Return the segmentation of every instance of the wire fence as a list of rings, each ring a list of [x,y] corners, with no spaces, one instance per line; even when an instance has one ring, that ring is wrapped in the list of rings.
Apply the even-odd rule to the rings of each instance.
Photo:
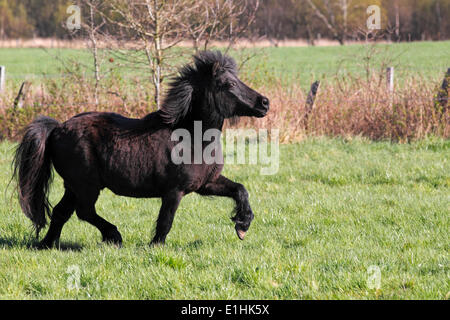
[[[387,67],[385,74],[381,73],[378,75],[379,81],[379,85],[385,85],[389,94],[387,98],[383,98],[378,96],[366,96],[362,97],[359,95],[353,96],[349,96],[348,100],[354,102],[366,102],[371,99],[377,103],[392,103],[394,99],[400,100],[404,103],[409,103],[413,101],[417,103],[435,103],[446,104],[448,100],[448,78],[450,74],[450,68],[447,68],[446,74],[444,68],[430,67],[419,67],[412,69],[408,67],[403,66],[399,67]],[[416,96],[409,97],[402,91],[399,95],[396,89],[396,84],[405,80],[402,74],[406,72],[413,73],[417,76],[425,72],[430,73],[431,69],[435,75],[433,80],[436,87],[440,87],[442,92],[438,92],[431,97]],[[57,73],[5,73],[5,66],[0,66],[0,98],[5,89],[6,79],[15,82],[16,85],[22,83],[20,90],[14,102],[14,106],[17,106],[17,101],[26,96],[26,92],[22,92],[24,83],[28,82],[41,81],[47,79],[61,79],[73,77],[74,73],[65,72]],[[305,66],[304,69],[309,71],[309,79],[320,80],[332,80],[341,75],[344,77],[349,73],[351,68],[337,68],[335,72],[330,72],[330,69],[324,69],[311,67]],[[121,98],[123,104],[130,103],[140,103],[134,99],[128,97],[125,99],[117,92],[104,87],[100,86],[103,95],[108,96],[112,95]],[[119,77],[126,80],[143,78],[148,79],[148,75],[136,73],[123,73]],[[75,105],[82,106],[92,106],[92,102],[75,101],[70,103],[61,103],[60,101],[54,103],[62,107],[70,107]],[[83,72],[77,77],[84,77],[88,79],[94,76],[94,72]],[[39,98],[34,104],[37,105],[52,105],[52,103]],[[299,103],[307,103],[306,91],[303,97],[299,97]],[[352,66],[353,70],[357,70],[359,75],[365,73],[360,67]],[[301,73],[301,69],[295,72]],[[446,90],[446,94],[441,93]],[[3,107],[8,107],[4,104]]]

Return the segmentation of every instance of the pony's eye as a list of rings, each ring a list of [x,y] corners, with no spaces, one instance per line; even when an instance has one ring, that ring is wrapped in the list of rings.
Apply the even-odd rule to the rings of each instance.
[[[235,87],[236,86],[236,82],[232,81],[229,83],[230,88],[231,87]]]

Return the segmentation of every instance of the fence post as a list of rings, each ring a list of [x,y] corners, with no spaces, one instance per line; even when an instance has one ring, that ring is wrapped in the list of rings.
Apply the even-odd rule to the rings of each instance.
[[[2,92],[4,90],[5,86],[5,74],[6,76],[5,68],[6,70],[5,66],[0,66],[0,92]]]
[[[26,95],[30,87],[31,83],[27,81],[24,81],[21,86],[18,94],[14,101],[14,109],[21,108],[22,108]]]
[[[442,116],[445,112],[448,104],[449,94],[450,74],[450,69],[449,67],[444,77],[441,87],[438,92],[437,97],[438,104],[440,107],[440,115]]]
[[[391,93],[393,93],[394,89],[394,67],[388,67],[386,71],[387,86],[387,90]]]
[[[309,128],[308,127],[308,120],[309,116],[312,111],[317,92],[318,92],[320,81],[316,81],[311,84],[311,86],[306,100],[305,111],[304,119],[305,129]]]

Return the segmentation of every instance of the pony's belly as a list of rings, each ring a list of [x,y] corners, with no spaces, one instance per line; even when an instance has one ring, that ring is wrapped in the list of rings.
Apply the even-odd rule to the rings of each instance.
[[[108,187],[107,188],[109,189],[116,195],[128,197],[139,198],[152,198],[161,197],[162,195],[158,192],[156,190],[138,189],[130,189],[132,188],[124,189],[119,189],[115,187],[114,188]]]
[[[136,177],[124,175],[118,175],[117,173],[114,175],[106,175],[106,179],[103,179],[103,185],[117,195],[140,198],[161,197],[161,191],[163,188],[158,184],[156,179],[142,179],[142,177]]]

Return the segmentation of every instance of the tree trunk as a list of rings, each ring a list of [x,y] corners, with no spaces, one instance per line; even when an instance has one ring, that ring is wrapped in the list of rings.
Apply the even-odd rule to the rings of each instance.
[[[154,11],[155,17],[154,21],[155,25],[155,33],[153,38],[155,49],[155,66],[154,75],[155,97],[155,102],[158,110],[160,108],[161,86],[161,73],[162,55],[161,46],[162,42],[162,38],[160,32],[160,8],[158,8],[158,1],[154,0]]]
[[[92,5],[93,5],[91,2],[90,9],[90,25],[89,36],[92,43],[92,50],[94,62],[95,82],[95,89],[94,93],[95,103],[97,106],[99,102],[98,99],[98,93],[100,81],[100,73],[99,66],[98,51],[97,42],[95,33],[94,16],[94,11]]]
[[[400,20],[399,11],[398,0],[395,0],[395,33],[397,42],[400,41]]]

